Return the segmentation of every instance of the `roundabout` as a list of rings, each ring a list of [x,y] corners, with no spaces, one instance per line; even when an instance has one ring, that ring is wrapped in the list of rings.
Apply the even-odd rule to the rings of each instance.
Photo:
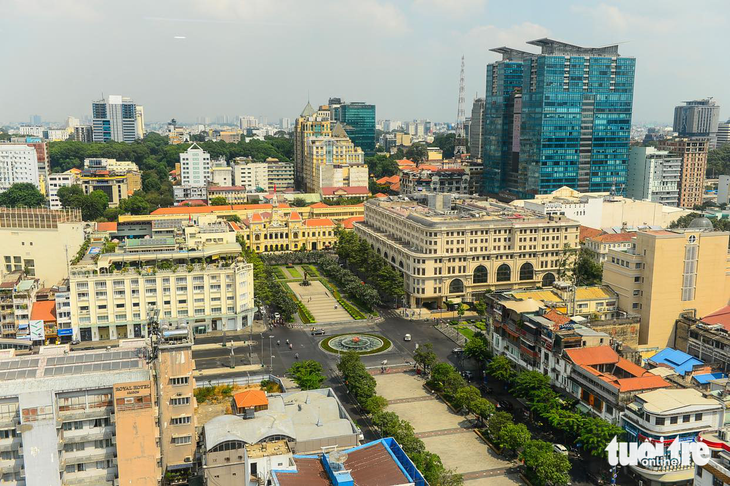
[[[328,337],[320,342],[320,346],[324,351],[335,354],[350,352],[354,352],[360,355],[368,355],[377,354],[386,351],[392,347],[392,343],[386,338],[382,336],[368,333],[345,333],[335,335]]]

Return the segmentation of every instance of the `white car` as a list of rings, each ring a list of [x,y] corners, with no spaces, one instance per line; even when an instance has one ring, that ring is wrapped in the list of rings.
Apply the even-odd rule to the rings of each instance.
[[[559,444],[553,444],[553,451],[560,454],[567,455],[568,455],[568,450],[565,445]]]
[[[405,334],[404,339],[404,341],[411,341],[412,339],[411,334]]]

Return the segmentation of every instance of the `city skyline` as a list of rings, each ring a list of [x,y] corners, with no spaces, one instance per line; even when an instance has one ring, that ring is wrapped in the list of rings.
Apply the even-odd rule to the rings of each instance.
[[[17,66],[16,75],[7,79],[0,100],[2,122],[28,122],[30,115],[40,114],[44,120],[60,122],[70,115],[78,117],[90,115],[89,103],[101,94],[121,93],[144,105],[149,122],[175,119],[192,121],[200,116],[251,114],[271,120],[296,117],[309,98],[313,105],[325,103],[330,96],[376,104],[379,119],[429,119],[448,122],[455,120],[460,55],[466,55],[466,97],[483,96],[486,65],[499,57],[488,50],[496,45],[531,50],[527,42],[544,36],[591,47],[620,42],[622,54],[637,58],[636,86],[633,124],[671,124],[674,106],[686,100],[713,97],[721,107],[720,119],[726,119],[729,113],[722,109],[730,100],[724,81],[730,74],[730,67],[721,63],[723,43],[715,37],[726,19],[719,1],[702,2],[710,8],[700,9],[677,2],[605,3],[552,2],[549,6],[530,1],[520,10],[480,0],[446,2],[439,0],[339,2],[322,2],[305,6],[295,2],[222,1],[214,3],[177,2],[173,11],[167,2],[144,5],[99,4],[82,0],[36,1],[32,3],[12,1],[0,25],[0,38],[6,45],[21,44],[25,49],[10,49],[6,63]],[[35,59],[26,52],[41,52],[62,36],[68,45],[87,44],[85,49],[67,49],[64,55],[44,58],[49,76],[32,76]],[[326,35],[311,28],[318,23],[331,25]],[[340,69],[321,69],[322,56]],[[104,43],[92,41],[107,35],[113,40]],[[682,69],[677,69],[676,57],[683,58]],[[327,42],[334,35],[345,42]],[[121,63],[138,69],[118,69]],[[34,96],[15,96],[26,91]]]

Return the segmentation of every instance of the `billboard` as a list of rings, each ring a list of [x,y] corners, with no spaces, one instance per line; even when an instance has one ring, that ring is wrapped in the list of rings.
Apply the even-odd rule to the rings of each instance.
[[[30,337],[31,341],[45,341],[45,337],[44,320],[31,320],[29,324],[30,330]]]

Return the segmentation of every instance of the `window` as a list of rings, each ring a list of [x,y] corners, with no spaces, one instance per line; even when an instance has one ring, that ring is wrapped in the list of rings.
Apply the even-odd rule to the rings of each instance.
[[[683,415],[682,421],[684,422],[682,423],[689,422],[691,419],[691,415],[687,414],[688,415]]]
[[[186,377],[175,377],[170,379],[170,384],[175,386],[178,385],[187,385],[189,382],[189,377],[185,376]]]
[[[534,266],[530,263],[524,263],[520,268],[520,281],[530,280],[534,279]]]
[[[486,268],[482,264],[474,270],[473,277],[473,283],[475,284],[488,283],[488,272]]]
[[[186,405],[190,404],[190,397],[177,397],[171,399],[171,405],[176,406]]]
[[[656,425],[664,425],[665,423],[665,418],[663,417],[656,417],[655,422]]]
[[[192,441],[192,436],[188,435],[185,436],[173,437],[171,442],[175,445],[179,445],[190,444]]]
[[[695,420],[697,421],[701,421],[703,417],[703,415],[702,413],[699,413],[695,414]]]
[[[511,280],[511,268],[507,264],[503,264],[498,267],[497,272],[496,278],[497,282],[507,282]]]
[[[180,417],[172,418],[171,421],[171,425],[186,425],[191,423],[191,416],[182,416]]]
[[[670,418],[670,424],[677,424],[678,422],[678,417],[676,416],[674,416]]]

